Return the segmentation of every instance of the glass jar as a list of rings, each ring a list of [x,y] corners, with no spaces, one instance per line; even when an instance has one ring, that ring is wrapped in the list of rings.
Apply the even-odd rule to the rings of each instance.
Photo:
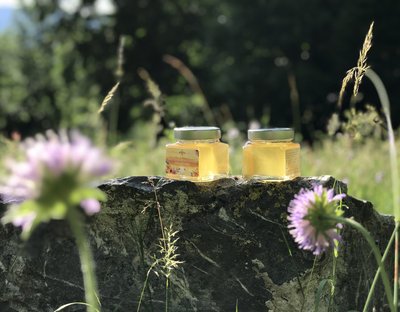
[[[245,178],[256,178],[270,180],[288,180],[300,176],[300,145],[293,142],[294,136],[294,131],[290,128],[267,128],[265,129],[254,129],[248,130],[248,141],[243,147],[243,158],[242,173]]]
[[[174,129],[174,136],[177,141],[176,143],[166,145],[166,177],[181,180],[188,180],[196,182],[203,181],[211,181],[228,175],[229,171],[229,149],[228,144],[220,142],[221,132],[219,128],[215,127],[183,127]]]

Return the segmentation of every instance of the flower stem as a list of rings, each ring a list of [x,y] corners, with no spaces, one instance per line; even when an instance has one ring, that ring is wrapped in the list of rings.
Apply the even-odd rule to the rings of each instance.
[[[393,302],[393,297],[392,290],[390,286],[389,279],[385,268],[382,261],[382,257],[380,252],[373,239],[369,232],[359,223],[354,220],[348,218],[338,217],[332,217],[334,216],[328,218],[336,221],[339,223],[346,224],[356,229],[362,234],[369,244],[375,257],[377,263],[381,271],[380,273],[388,303],[391,312],[396,312]]]
[[[337,256],[334,251],[333,253],[333,257],[332,272],[332,276],[331,291],[329,299],[328,307],[328,311],[331,311],[332,302],[334,297],[335,292],[336,276],[337,258]]]
[[[97,293],[97,284],[96,277],[94,271],[94,262],[89,243],[84,231],[84,225],[81,213],[74,207],[68,210],[67,218],[75,239],[78,249],[81,265],[81,269],[83,276],[86,303],[88,304],[87,309],[88,312],[96,312],[100,311],[99,303],[96,295]]]
[[[366,301],[364,305],[363,312],[367,312],[369,304],[372,298],[376,284],[380,275],[381,270],[379,266],[376,272],[367,297]],[[400,224],[396,223],[396,226],[387,245],[384,253],[382,258],[382,262],[386,262],[385,261],[392,245],[395,237],[395,233],[398,232],[399,225]]]
[[[395,251],[394,270],[394,302],[394,306],[397,312],[398,306],[398,293],[399,277],[398,273],[399,259],[399,232],[398,227],[400,223],[399,221],[396,221],[395,234]]]

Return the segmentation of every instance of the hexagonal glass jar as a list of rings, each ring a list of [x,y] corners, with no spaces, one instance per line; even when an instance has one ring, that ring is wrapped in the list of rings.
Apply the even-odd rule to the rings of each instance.
[[[210,181],[228,176],[229,170],[229,145],[220,141],[221,135],[220,129],[216,127],[183,127],[174,129],[174,136],[177,142],[166,145],[166,176],[173,179],[194,181],[195,182]]]
[[[288,180],[300,176],[300,145],[293,142],[294,136],[294,131],[290,128],[266,128],[262,129],[252,129],[248,130],[248,140],[243,147],[243,156],[242,173],[244,177],[248,179],[252,178],[268,180]]]

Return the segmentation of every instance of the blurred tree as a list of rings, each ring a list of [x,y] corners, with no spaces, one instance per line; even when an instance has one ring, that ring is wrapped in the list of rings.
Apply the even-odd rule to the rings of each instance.
[[[369,62],[382,75],[392,99],[400,92],[396,86],[400,73],[400,38],[395,35],[399,24],[400,2],[393,1],[363,0],[348,1],[340,0],[256,0],[249,2],[238,0],[177,0],[173,1],[153,0],[114,0],[115,13],[107,16],[99,15],[95,8],[95,0],[81,0],[76,9],[68,13],[62,9],[61,1],[35,0],[20,23],[17,43],[8,36],[1,36],[0,103],[0,127],[9,131],[15,129],[26,133],[60,125],[64,127],[80,126],[89,127],[96,125],[95,111],[102,98],[115,83],[116,78],[113,74],[117,66],[116,52],[120,35],[125,35],[124,73],[117,98],[119,109],[118,129],[123,135],[129,132],[136,120],[151,117],[153,113],[150,107],[143,107],[143,101],[148,97],[144,83],[137,74],[138,68],[144,67],[166,95],[166,120],[173,121],[178,125],[207,123],[205,113],[209,104],[219,126],[233,118],[245,128],[249,121],[255,119],[265,126],[294,126],[302,131],[306,138],[313,139],[315,130],[324,129],[328,118],[335,109],[337,96],[342,78],[348,68],[354,66],[365,34],[371,21],[376,21],[373,47]],[[163,57],[168,54],[176,57],[195,75],[202,92],[190,82],[178,68],[164,62]],[[364,83],[361,90],[370,99],[377,100],[368,83]],[[399,108],[395,105],[393,112],[395,126],[399,123]],[[110,108],[103,115],[108,121]]]
[[[7,132],[18,131],[25,135],[51,128],[55,129],[77,127],[83,130],[93,130],[100,123],[95,113],[99,102],[99,86],[94,79],[89,77],[91,73],[90,66],[86,66],[83,58],[76,49],[77,43],[81,39],[79,35],[80,31],[72,32],[58,23],[66,16],[52,1],[45,2],[38,1],[37,7],[27,8],[24,15],[20,15],[18,33],[13,35],[4,35],[0,38],[1,42],[3,70],[0,74],[0,111],[2,118],[0,124]]]

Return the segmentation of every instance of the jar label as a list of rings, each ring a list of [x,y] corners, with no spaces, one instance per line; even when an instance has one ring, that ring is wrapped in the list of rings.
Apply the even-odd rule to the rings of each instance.
[[[191,177],[199,177],[199,150],[195,149],[181,149],[171,148],[166,150],[166,173],[172,175],[184,176]]]

